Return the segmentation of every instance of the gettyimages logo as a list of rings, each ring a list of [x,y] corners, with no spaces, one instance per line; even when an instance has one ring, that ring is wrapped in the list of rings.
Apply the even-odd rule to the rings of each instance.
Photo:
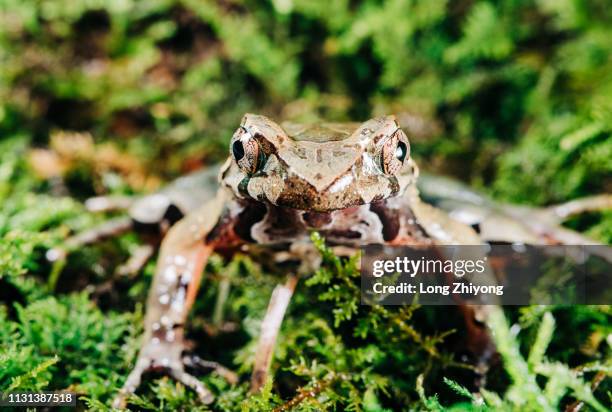
[[[525,305],[532,304],[610,304],[612,300],[612,249],[606,246],[536,246],[514,245],[438,246],[396,247],[374,245],[363,248],[361,267],[362,304],[400,305],[417,302],[425,305],[474,304]]]
[[[379,278],[385,274],[398,273],[405,273],[414,278],[419,273],[443,272],[453,274],[458,277],[462,277],[467,274],[484,273],[486,269],[486,263],[487,257],[475,260],[465,260],[459,259],[455,260],[449,259],[426,259],[424,256],[417,260],[411,259],[406,256],[402,257],[398,256],[393,260],[374,260],[372,275]]]

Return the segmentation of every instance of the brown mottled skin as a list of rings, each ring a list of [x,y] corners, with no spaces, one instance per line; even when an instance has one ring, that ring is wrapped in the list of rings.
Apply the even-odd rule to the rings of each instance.
[[[480,244],[481,240],[470,227],[451,219],[443,212],[420,201],[416,185],[418,170],[410,156],[408,139],[393,116],[378,117],[361,124],[322,123],[313,125],[287,124],[279,125],[264,116],[246,114],[230,143],[230,156],[220,172],[220,187],[216,197],[203,204],[172,227],[163,241],[148,301],[143,344],[134,368],[114,406],[123,406],[126,396],[136,390],[145,371],[153,369],[163,371],[195,390],[202,401],[208,403],[214,399],[200,381],[185,372],[183,361],[185,320],[195,298],[204,266],[211,253],[218,250],[230,255],[235,250],[246,251],[269,247],[286,247],[286,254],[311,263],[304,265],[303,270],[312,270],[318,263],[308,247],[310,230],[318,230],[331,245],[356,247],[367,244]]]

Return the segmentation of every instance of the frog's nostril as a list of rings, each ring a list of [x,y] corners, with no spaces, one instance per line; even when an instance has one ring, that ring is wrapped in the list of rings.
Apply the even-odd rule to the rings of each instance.
[[[244,156],[245,153],[244,148],[242,142],[241,142],[237,140],[237,141],[234,142],[232,146],[232,150],[234,157],[237,161],[241,160]]]

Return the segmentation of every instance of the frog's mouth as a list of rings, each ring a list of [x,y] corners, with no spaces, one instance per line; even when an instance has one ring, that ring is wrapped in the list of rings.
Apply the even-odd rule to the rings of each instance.
[[[310,212],[325,213],[371,203],[398,195],[400,188],[397,179],[393,177],[381,176],[366,183],[358,182],[351,184],[341,181],[345,178],[342,177],[320,192],[311,184],[303,179],[296,177],[285,179],[283,188],[276,197],[263,199],[277,206],[290,208]]]

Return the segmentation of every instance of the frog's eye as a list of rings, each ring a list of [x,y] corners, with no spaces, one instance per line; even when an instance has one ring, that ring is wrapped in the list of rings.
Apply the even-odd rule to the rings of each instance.
[[[381,155],[381,165],[384,173],[392,175],[397,173],[401,168],[408,157],[410,152],[410,147],[406,135],[400,130],[398,130],[384,143]]]
[[[231,144],[231,152],[234,159],[242,171],[248,174],[252,174],[256,172],[260,164],[261,164],[259,144],[247,130],[240,128],[235,135]]]

